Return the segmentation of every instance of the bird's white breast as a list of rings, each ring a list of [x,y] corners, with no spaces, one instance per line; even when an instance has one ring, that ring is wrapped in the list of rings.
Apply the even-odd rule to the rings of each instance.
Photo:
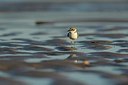
[[[74,40],[78,38],[78,33],[76,32],[70,32],[69,34],[69,38]]]

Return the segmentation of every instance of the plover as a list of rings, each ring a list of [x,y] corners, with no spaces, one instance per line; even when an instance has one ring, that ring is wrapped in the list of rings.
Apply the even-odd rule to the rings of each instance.
[[[78,35],[77,28],[75,27],[71,27],[68,31],[68,32],[67,36],[72,40],[71,43],[74,44],[75,47],[75,41],[78,37]]]

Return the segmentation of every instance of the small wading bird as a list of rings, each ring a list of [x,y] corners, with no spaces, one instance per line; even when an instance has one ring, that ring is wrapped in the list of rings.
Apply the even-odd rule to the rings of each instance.
[[[77,27],[76,29],[76,27],[72,27],[68,30],[68,34],[67,35],[71,40],[72,46],[73,44],[75,48],[75,41],[78,37]]]

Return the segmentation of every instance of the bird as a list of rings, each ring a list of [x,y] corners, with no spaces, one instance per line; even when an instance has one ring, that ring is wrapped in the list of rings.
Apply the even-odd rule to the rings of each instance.
[[[77,28],[75,27],[71,27],[68,31],[67,38],[68,36],[71,40],[71,43],[74,44],[75,47],[75,41],[78,37],[78,35]]]

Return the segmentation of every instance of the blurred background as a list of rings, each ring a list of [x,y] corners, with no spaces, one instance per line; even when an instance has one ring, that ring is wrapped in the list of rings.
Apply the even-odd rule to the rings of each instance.
[[[16,13],[18,14],[14,17],[20,17],[17,15],[21,14],[22,16],[22,18],[24,18],[28,19],[32,17],[37,20],[52,21],[56,20],[60,20],[65,19],[63,20],[70,19],[75,19],[89,20],[89,21],[92,20],[96,19],[97,20],[102,20],[102,19],[111,21],[115,20],[119,21],[119,20],[123,21],[127,21],[127,13],[128,9],[127,0],[35,0],[37,1],[33,0],[0,0],[0,12],[5,14],[8,15],[7,13],[12,14],[12,13]],[[25,15],[29,12],[31,12],[31,15],[29,16]],[[6,15],[4,15],[0,17],[4,17]],[[10,18],[12,17],[13,19],[13,16],[10,16]],[[41,13],[36,13],[39,12]],[[50,16],[45,16],[48,15]],[[23,13],[24,11],[24,15]]]

